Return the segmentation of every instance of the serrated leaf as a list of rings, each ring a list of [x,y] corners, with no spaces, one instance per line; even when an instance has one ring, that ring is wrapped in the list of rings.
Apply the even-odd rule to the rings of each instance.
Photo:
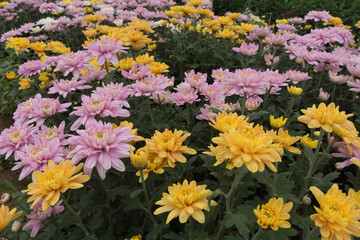
[[[130,198],[134,198],[140,194],[143,190],[144,189],[139,189],[132,191],[130,194]]]

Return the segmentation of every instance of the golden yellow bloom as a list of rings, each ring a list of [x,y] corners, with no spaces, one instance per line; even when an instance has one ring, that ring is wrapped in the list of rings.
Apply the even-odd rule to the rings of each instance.
[[[30,48],[40,57],[45,55],[44,51],[46,50],[47,46],[47,44],[41,41],[39,42],[35,42],[30,44]]]
[[[204,8],[198,8],[197,11],[197,13],[201,15],[201,16],[210,17],[214,16],[214,11],[213,13],[210,9]]]
[[[76,189],[84,187],[82,183],[87,182],[91,177],[78,172],[82,170],[83,162],[77,166],[73,166],[73,164],[68,160],[61,162],[57,165],[51,160],[48,162],[48,166],[44,166],[44,172],[36,171],[33,174],[34,179],[35,177],[36,182],[29,184],[27,190],[23,190],[22,192],[32,196],[28,200],[27,202],[33,202],[31,208],[42,198],[42,210],[45,211],[49,206],[53,206],[59,201],[60,197],[60,193],[64,193],[69,189]]]
[[[133,237],[129,240],[141,240],[142,238],[142,237],[139,233],[139,235]],[[127,240],[129,239],[125,239],[123,240]]]
[[[2,204],[0,208],[0,234],[4,228],[12,221],[21,216],[22,212],[23,211],[17,212],[16,213],[16,208],[13,208],[10,212],[8,207]]]
[[[285,130],[285,131],[281,128],[280,128],[277,133],[277,134],[274,138],[274,143],[278,143],[285,149],[295,154],[301,154],[301,150],[297,148],[290,145],[292,145],[297,142],[300,138],[301,137],[296,137],[290,136],[288,130]]]
[[[212,194],[211,190],[206,189],[207,185],[197,185],[195,181],[190,181],[190,185],[186,179],[181,183],[174,184],[167,189],[169,193],[163,193],[162,199],[156,202],[157,205],[163,205],[154,212],[155,216],[156,215],[166,212],[170,212],[167,218],[166,223],[167,224],[173,219],[179,216],[180,223],[185,223],[190,216],[198,222],[203,224],[205,221],[205,216],[202,210],[210,211],[208,202],[207,197]],[[216,205],[216,203],[212,200],[210,205]]]
[[[93,28],[88,28],[90,29],[84,30],[82,31],[87,38],[91,38],[95,37],[98,33],[97,30]]]
[[[132,68],[135,63],[136,63],[133,58],[129,57],[125,58],[124,58],[119,61],[116,65],[113,66],[118,67],[119,67],[119,70],[123,70],[128,71]]]
[[[239,18],[240,14],[241,13],[232,12],[234,13],[230,13],[226,15],[231,18],[233,20],[235,20]]]
[[[96,23],[105,19],[106,18],[101,15],[96,15],[90,14],[88,15],[83,18],[82,19],[83,22],[85,22],[85,24],[88,23]]]
[[[230,129],[236,129],[252,127],[253,123],[249,123],[247,118],[243,115],[238,116],[237,113],[228,113],[224,111],[223,112],[219,112],[217,116],[215,121],[211,119],[209,124],[214,128],[221,132],[226,133],[224,132],[229,132]]]
[[[309,25],[305,25],[304,28],[307,30],[311,28],[313,26]]]
[[[157,45],[155,44],[149,44],[148,47],[148,51],[152,51],[156,49]]]
[[[360,237],[360,222],[358,221],[360,218],[360,209],[356,209],[356,201],[350,198],[344,193],[339,189],[337,184],[334,184],[328,191],[325,195],[321,190],[316,187],[310,187],[310,191],[312,192],[319,204],[319,208],[314,206],[316,213],[309,217],[314,221],[316,226],[320,228],[320,231],[322,239],[351,239],[350,234],[356,237]]]
[[[31,84],[30,86],[30,82],[34,81],[29,78],[20,78],[19,82],[17,83],[21,86],[18,89],[22,90],[30,88]]]
[[[175,167],[175,162],[179,162],[184,163],[187,161],[183,154],[183,153],[193,155],[197,153],[196,150],[187,147],[182,145],[185,140],[192,134],[188,133],[183,135],[183,131],[179,130],[176,130],[173,132],[167,129],[163,133],[156,131],[154,135],[151,139],[146,139],[146,145],[150,151],[155,152],[157,155],[155,162],[159,162],[166,161],[170,167]]]
[[[170,18],[169,21],[174,24],[178,24],[180,20],[176,18]]]
[[[306,134],[306,135],[300,138],[300,141],[301,145],[310,147],[311,149],[315,149],[317,147],[318,141],[319,140],[313,140],[309,138],[309,134]]]
[[[270,118],[270,123],[271,127],[276,129],[281,128],[284,126],[287,120],[287,118],[284,119],[282,115],[280,118],[276,118],[275,120],[274,115],[271,115]]]
[[[285,204],[283,202],[283,198],[279,197],[281,198],[275,199],[277,198],[271,198],[268,203],[265,204],[260,206],[259,204],[255,210],[254,208],[254,213],[258,219],[257,221],[258,225],[265,229],[269,227],[273,228],[272,229],[272,230],[276,231],[280,228],[290,228],[291,224],[287,221],[290,217],[289,213],[293,207],[293,203],[289,202]]]
[[[315,104],[310,108],[300,110],[305,114],[302,116],[298,117],[298,121],[302,122],[308,125],[309,128],[321,128],[327,132],[331,133],[335,128],[342,128],[349,131],[354,130],[354,126],[352,122],[346,119],[349,117],[353,116],[353,114],[346,114],[345,111],[340,112],[339,107],[335,107],[335,103],[330,103],[329,106],[326,106],[325,103],[321,103],[317,109]]]
[[[202,0],[191,0],[185,3],[187,4],[184,5],[188,6],[192,6],[197,7],[204,3],[204,1]]]
[[[229,131],[224,133],[220,133],[220,136],[212,139],[212,141],[218,145],[217,147],[209,146],[210,152],[203,152],[205,154],[216,157],[216,162],[213,166],[217,166],[227,160],[226,168],[230,170],[236,167],[238,168],[244,165],[253,173],[258,171],[263,172],[265,168],[265,165],[275,172],[278,171],[273,164],[275,162],[281,162],[281,156],[283,153],[282,147],[278,144],[273,142],[274,138],[274,134],[269,134],[264,131],[262,126],[256,125],[258,126],[253,127],[234,129],[229,129]]]
[[[83,10],[87,13],[91,13],[95,11],[90,7],[84,7]]]
[[[300,88],[293,86],[287,86],[287,89],[289,93],[293,96],[297,96],[301,95],[302,91],[302,88]]]
[[[0,6],[4,7],[5,6],[10,2],[4,1],[2,2],[0,2]]]
[[[138,65],[140,65],[142,63],[144,66],[149,64],[155,61],[154,58],[154,56],[149,56],[149,54],[147,53],[142,55],[137,56],[135,60]]]
[[[12,80],[18,77],[15,72],[7,72],[6,74],[6,78],[10,80]]]
[[[350,188],[348,192],[348,196],[351,200],[352,199],[356,201],[356,208],[359,209],[360,209],[360,191],[355,192],[354,189]],[[353,162],[357,162],[359,161],[355,161]]]
[[[47,51],[51,51],[55,53],[62,54],[70,53],[70,48],[67,48],[64,44],[59,41],[50,41],[52,42],[48,42],[47,45],[46,49]]]
[[[360,20],[355,24],[354,25],[355,27],[360,28]]]
[[[330,15],[332,18],[327,21],[330,21],[326,24],[323,25],[331,24],[330,25],[338,26],[342,26],[343,24],[343,22],[341,18],[332,16]]]
[[[147,147],[143,147],[138,149],[134,155],[134,153],[131,146],[130,151],[130,159],[133,166],[137,169],[142,169],[146,168],[148,161],[149,155],[149,151]]]
[[[167,64],[158,62],[154,62],[150,63],[150,68],[149,68],[152,73],[152,74],[159,75],[166,72],[169,72],[169,69],[168,71],[169,66]]]
[[[214,35],[217,37],[218,37],[226,39],[235,39],[239,36],[233,31],[228,29],[222,29],[224,30],[220,30]]]
[[[125,121],[120,122],[119,126],[113,123],[112,124],[113,129],[117,128],[118,127],[122,128],[126,127],[130,128],[131,132],[131,135],[134,135],[135,137],[131,142],[130,140],[129,144],[132,145],[136,142],[140,141],[144,141],[145,139],[137,134],[137,129],[135,128],[133,128],[133,123],[125,120]],[[110,91],[112,90],[111,88]],[[115,88],[114,90],[116,90]]]
[[[146,168],[143,171],[144,176],[144,180],[146,180],[150,172],[154,172],[156,174],[160,174],[164,173],[164,167],[169,167],[168,162],[166,161],[155,162],[156,157],[157,159],[158,154],[154,152],[149,152],[148,155],[148,160]],[[140,171],[136,171],[136,176],[139,176],[139,182],[141,182]]]
[[[276,19],[276,22],[277,24],[282,23],[288,23],[288,20],[286,19]]]
[[[130,20],[132,21],[128,23],[128,26],[130,26],[140,31],[146,32],[149,33],[154,33],[154,31],[150,23],[144,20],[137,19]]]
[[[242,22],[241,21],[239,33],[243,35],[244,35],[249,32],[252,32],[253,30],[253,25],[251,24],[249,24]]]
[[[23,37],[12,37],[6,42],[6,45],[5,49],[10,48],[14,49],[15,53],[18,55],[24,51],[27,51],[28,53],[28,49],[30,45],[30,41],[27,39]]]

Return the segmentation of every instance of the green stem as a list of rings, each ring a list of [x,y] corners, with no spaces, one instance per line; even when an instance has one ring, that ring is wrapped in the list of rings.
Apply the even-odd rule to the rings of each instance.
[[[150,100],[147,96],[146,100],[147,98],[147,103],[149,115],[154,129],[155,129],[155,124],[152,112],[150,102]]]
[[[241,105],[241,115],[244,115],[245,113],[245,109],[246,111],[245,106],[245,105],[247,97],[247,93],[245,91],[244,94]]]
[[[190,126],[191,124],[190,125],[191,121],[191,117],[189,116],[191,116],[189,104],[187,103],[186,102],[187,114],[187,128],[190,133],[191,131]]]
[[[53,224],[54,224],[59,235],[60,239],[65,240],[65,238],[62,231],[61,230],[54,216],[52,214],[50,218]]]
[[[109,76],[110,77],[109,74],[110,76],[110,73],[107,60],[105,60],[105,69],[108,77]]]
[[[262,229],[260,225],[256,233],[253,237],[252,240],[257,240],[262,230]]]
[[[291,114],[293,109],[294,103],[294,96],[291,96],[291,98],[288,106],[286,111],[286,115],[285,118],[288,118]]]
[[[307,236],[305,240],[312,240],[314,236],[314,233],[315,235],[317,231],[317,227],[315,227]]]
[[[75,212],[69,204],[65,196],[63,195],[62,194],[62,198],[65,204],[65,205],[70,212],[74,215],[78,222],[79,226],[85,234],[85,236],[89,236],[89,233],[84,225],[80,216],[79,213]]]
[[[192,218],[193,217],[190,217],[189,222],[189,230],[188,234],[189,238],[187,239],[191,240],[193,239],[192,234],[193,236],[194,222]]]
[[[151,220],[154,224],[156,226],[158,224],[153,215],[151,211],[151,204],[150,200],[145,183],[144,175],[143,173],[143,169],[140,169],[140,174],[142,185],[143,190],[145,194],[145,196],[147,203],[147,213],[148,213]]]
[[[274,174],[273,177],[273,196],[276,197],[276,192],[277,182],[277,178],[278,176],[277,171],[272,174]],[[278,162],[275,163],[275,168],[278,169]]]

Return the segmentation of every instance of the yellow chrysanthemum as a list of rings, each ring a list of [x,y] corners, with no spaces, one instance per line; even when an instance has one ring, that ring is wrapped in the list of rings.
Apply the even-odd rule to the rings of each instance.
[[[149,151],[147,147],[144,147],[140,148],[134,153],[131,147],[130,150],[130,159],[133,166],[137,169],[143,169],[147,166],[149,155]]]
[[[346,239],[350,240],[352,235],[356,237],[360,237],[360,222],[358,221],[360,218],[360,209],[356,209],[356,201],[350,198],[344,193],[339,189],[337,184],[334,184],[325,195],[321,190],[316,187],[310,187],[310,191],[312,192],[319,204],[319,208],[314,206],[316,213],[309,217],[314,221],[316,226],[320,228],[320,231],[322,239]]]
[[[0,234],[4,228],[12,221],[21,216],[22,212],[23,211],[17,212],[16,213],[16,208],[13,208],[10,212],[8,207],[2,204],[0,208]]]
[[[192,134],[188,133],[183,135],[183,131],[179,130],[180,131],[176,130],[173,132],[167,129],[163,133],[156,131],[154,135],[151,139],[146,139],[146,145],[150,151],[155,152],[157,155],[155,162],[160,162],[164,161],[168,162],[170,167],[175,167],[175,162],[179,162],[184,163],[186,162],[186,158],[184,157],[183,153],[193,155],[197,153],[196,150],[187,147],[182,145],[185,140]]]
[[[41,41],[37,42],[35,42],[30,44],[30,48],[40,57],[45,55],[44,51],[46,50],[47,46],[47,44]]]
[[[169,193],[163,193],[162,199],[156,202],[157,205],[163,205],[154,212],[155,216],[156,215],[166,212],[170,212],[167,218],[166,223],[167,224],[173,219],[179,216],[180,223],[185,223],[190,216],[198,222],[203,224],[205,221],[205,216],[202,210],[210,211],[207,197],[212,194],[211,190],[206,189],[207,185],[197,185],[195,181],[190,181],[190,185],[186,179],[181,183],[174,184],[167,189]],[[210,205],[216,205],[216,203],[212,200]]]
[[[298,117],[298,120],[308,125],[309,128],[321,128],[327,132],[331,133],[335,128],[342,128],[346,130],[353,130],[354,126],[352,122],[346,119],[349,117],[353,116],[353,114],[346,114],[344,111],[340,112],[339,107],[335,107],[335,103],[330,103],[329,106],[326,106],[325,103],[321,103],[317,109],[315,104],[310,108],[300,110],[305,114],[302,116]]]
[[[155,160],[157,157],[159,155],[154,152],[148,152],[147,159],[148,160],[147,165],[145,169],[143,169],[144,179],[145,180],[147,179],[150,172],[154,172],[156,174],[160,174],[164,173],[164,167],[169,167],[168,162],[166,161],[155,162]],[[140,171],[136,171],[136,176],[139,176],[139,182],[141,182]]]
[[[229,129],[229,131],[224,133],[220,133],[220,136],[212,139],[212,141],[219,145],[216,147],[210,146],[210,152],[204,152],[204,154],[210,155],[216,157],[216,162],[213,166],[217,166],[227,160],[226,168],[231,170],[235,167],[239,168],[244,165],[253,173],[258,171],[263,172],[265,168],[265,165],[275,172],[278,171],[273,164],[275,162],[281,162],[281,157],[283,153],[282,147],[278,144],[273,142],[274,138],[274,134],[270,134],[264,131],[262,126],[258,125],[254,127],[236,129]]]
[[[355,190],[351,188],[352,189],[349,189],[348,193],[348,197],[356,201],[356,208],[359,209],[360,209],[360,191],[355,192]]]
[[[139,233],[139,235],[133,237],[129,240],[141,240],[142,238],[142,237]],[[123,240],[127,240],[129,239],[125,239]]]
[[[96,15],[90,14],[88,15],[83,18],[82,19],[83,22],[85,22],[85,24],[90,23],[96,23],[105,19],[105,17],[101,15]]]
[[[167,64],[159,62],[153,62],[151,63],[150,64],[150,68],[149,68],[152,73],[152,74],[159,75],[166,72],[169,72],[168,68],[170,67]]]
[[[274,143],[278,143],[285,149],[295,154],[301,154],[300,148],[299,150],[298,148],[291,146],[295,143],[300,139],[300,137],[296,137],[290,136],[288,130],[285,130],[285,131],[281,128],[280,128],[277,133],[277,134],[274,139]]]
[[[83,173],[77,173],[82,170],[83,165],[82,163],[77,166],[73,166],[69,159],[58,164],[57,166],[51,159],[48,163],[48,166],[45,165],[44,172],[36,171],[32,174],[37,182],[32,183],[28,185],[28,189],[21,192],[31,195],[27,202],[33,202],[31,209],[42,198],[42,210],[45,211],[49,206],[53,206],[59,201],[60,197],[60,193],[64,193],[69,189],[76,189],[84,187],[82,183],[87,182],[91,177],[87,175],[83,175]]]
[[[314,140],[310,139],[309,134],[308,134],[304,135],[304,136],[300,138],[300,141],[301,145],[310,147],[311,149],[315,149],[317,147],[318,141],[319,140]]]
[[[149,33],[154,33],[154,29],[153,31],[151,24],[145,20],[136,19],[132,19],[131,22],[128,23],[128,26],[130,26],[140,31],[146,32]]]
[[[10,80],[12,80],[18,77],[15,72],[7,72],[6,74],[6,78]]]
[[[243,115],[238,116],[237,113],[228,113],[224,111],[223,112],[219,112],[217,116],[215,121],[211,119],[211,123],[209,123],[212,127],[223,133],[227,132],[231,129],[236,129],[243,128],[252,127],[253,124],[248,122],[247,123],[248,119]]]
[[[155,61],[154,58],[154,56],[149,56],[149,54],[147,53],[142,55],[137,56],[135,60],[138,65],[142,64],[145,65],[151,64],[151,63]]]
[[[121,121],[123,122],[120,122],[119,126],[115,125],[117,124],[112,123],[113,130],[114,129],[118,127],[123,128],[126,127],[130,128],[131,132],[131,135],[133,135],[136,137],[130,142],[128,143],[132,145],[136,142],[140,141],[144,141],[145,139],[137,134],[137,128],[133,128],[133,123],[131,122],[125,121]]]
[[[300,88],[293,86],[287,86],[287,89],[289,93],[293,96],[297,96],[301,95],[302,91],[302,88]]]
[[[34,81],[29,78],[20,78],[19,82],[17,83],[21,86],[18,89],[22,90],[30,88],[31,84],[30,86],[30,82]]]
[[[265,229],[269,227],[270,227],[275,231],[276,231],[280,228],[290,228],[291,226],[289,222],[286,220],[290,219],[290,217],[289,213],[293,207],[293,203],[289,202],[285,204],[284,205],[283,200],[281,197],[277,199],[275,198],[271,198],[268,203],[265,204],[260,206],[258,204],[257,209],[254,209],[254,213],[258,219],[257,221],[258,225]]]
[[[271,127],[277,129],[282,128],[285,124],[287,120],[287,118],[284,119],[283,116],[279,117],[280,118],[275,118],[274,115],[271,115],[270,118],[270,123]]]
[[[6,42],[6,46],[5,49],[10,48],[14,49],[15,52],[18,56],[20,52],[27,51],[30,45],[30,41],[27,39],[23,37],[12,37]]]
[[[113,66],[118,67],[119,67],[120,72],[122,70],[129,71],[133,66],[136,63],[133,58],[129,57],[121,59],[118,63]]]

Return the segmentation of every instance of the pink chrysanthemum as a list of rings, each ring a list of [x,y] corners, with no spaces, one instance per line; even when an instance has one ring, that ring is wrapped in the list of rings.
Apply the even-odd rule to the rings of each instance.
[[[135,63],[129,71],[122,70],[121,72],[124,77],[133,80],[138,80],[146,76],[151,74],[150,67],[149,65],[145,65],[145,66],[141,63],[139,66]]]
[[[36,74],[40,72],[45,69],[45,65],[39,60],[35,60],[31,61],[28,61],[19,66],[18,72],[21,76],[26,77],[28,77]]]
[[[304,72],[293,70],[288,70],[285,74],[290,81],[295,84],[297,84],[299,82],[307,80],[312,78],[311,77],[307,75],[309,74]]]
[[[143,96],[141,95],[148,96],[166,93],[165,92],[165,89],[170,86],[172,86],[172,82],[166,77],[162,75],[156,76],[152,75],[154,76],[149,76],[137,81],[129,86],[132,88],[132,95],[139,96]]]
[[[90,59],[91,61],[91,57],[87,52],[83,51],[79,51],[77,52],[71,52],[68,54],[59,56],[57,60],[57,65],[54,71],[59,71],[63,72],[64,76],[66,76],[70,73],[72,73],[75,79],[79,78],[80,74],[80,73],[83,69],[87,69],[90,65],[89,64]]]
[[[91,68],[88,68],[85,75],[80,76],[80,79],[86,82],[89,82],[96,81],[100,80],[104,78],[106,74],[106,71],[102,69],[94,67],[89,67]]]
[[[288,81],[287,76],[279,73],[278,70],[274,71],[268,70],[263,73],[263,77],[268,83],[268,87],[267,89],[271,88],[270,93],[273,94],[279,94],[277,93],[281,90],[281,86],[286,86],[288,85],[287,82]]]
[[[328,11],[310,11],[305,15],[304,19],[307,21],[308,20],[320,21],[329,22],[327,21],[333,18],[330,16]]]
[[[23,179],[30,174],[35,171],[43,171],[44,167],[48,165],[48,161],[51,160],[55,162],[53,163],[58,163],[65,160],[64,149],[61,145],[59,139],[55,138],[50,141],[46,141],[38,140],[31,144],[24,146],[24,152],[19,152],[18,154],[20,161],[16,161],[14,166],[11,170],[16,170],[23,167],[19,177],[19,181]]]
[[[65,79],[56,80],[52,81],[53,86],[50,88],[49,89],[48,94],[58,94],[65,98],[66,98],[67,95],[73,91],[92,88],[92,86],[87,85],[83,85],[87,82],[83,80],[78,81],[78,80],[74,78],[75,79],[69,80],[63,80]]]
[[[65,122],[66,121],[62,121],[59,126],[59,127],[54,126],[50,128],[49,128],[44,125],[41,126],[41,130],[39,130],[36,132],[35,139],[38,139],[44,141],[50,141],[53,139],[59,139],[60,145],[64,146],[68,144],[66,137],[68,136],[68,134],[64,134]]]
[[[64,209],[65,208],[61,205],[63,200],[58,201],[54,206],[52,206],[48,207],[45,211],[42,211],[42,199],[37,203],[36,203],[32,209],[32,212],[26,217],[30,219],[23,227],[22,230],[26,231],[32,229],[31,234],[31,238],[34,238],[40,229],[43,221],[44,221],[49,218],[52,214],[57,214],[61,213]]]
[[[211,77],[215,79],[215,80],[220,82],[224,79],[226,78],[229,73],[229,70],[227,69],[224,70],[221,68],[219,69],[212,70],[212,74]]]
[[[348,81],[347,84],[351,87],[350,90],[351,91],[356,92],[360,92],[360,80],[357,79],[356,81]]]
[[[261,26],[254,25],[253,27],[253,31],[257,36],[259,38],[264,38],[271,33],[271,31],[270,27],[266,26],[259,27]]]
[[[128,158],[130,155],[130,146],[128,143],[133,140],[135,136],[131,134],[130,128],[126,127],[113,129],[111,123],[103,123],[102,121],[90,120],[85,125],[85,130],[78,130],[76,131],[79,136],[73,136],[68,139],[69,143],[75,147],[67,156],[73,164],[77,164],[81,159],[86,158],[84,166],[84,173],[87,175],[91,175],[92,170],[95,166],[99,175],[103,180],[107,171],[112,167],[119,171],[125,171],[125,164],[119,159],[124,158]]]
[[[185,73],[185,77],[184,81],[190,85],[191,86],[197,89],[204,85],[207,81],[207,76],[206,72],[205,74],[199,72],[197,73],[196,74],[194,70],[192,70],[188,73]]]
[[[338,145],[337,153],[334,153],[330,154],[334,157],[339,158],[346,158],[346,160],[342,162],[336,163],[336,167],[339,169],[352,165],[354,160],[359,161],[360,161],[360,149],[356,146],[352,144],[350,144],[352,148],[353,151],[351,155],[345,142],[339,142],[335,144]]]
[[[208,101],[212,99],[215,99],[218,95],[222,96],[226,93],[225,92],[223,88],[221,83],[219,82],[214,82],[214,83],[210,85],[206,83],[202,86],[201,86],[199,90],[200,90],[201,95],[203,95],[205,96],[205,100]]]
[[[114,83],[112,82],[110,83],[106,85],[105,86],[103,82],[103,87],[97,87],[93,94],[98,95],[110,96],[112,100],[117,100],[121,101],[122,106],[129,108],[130,108],[130,106],[127,100],[126,101],[127,97],[131,95],[131,89],[127,86],[123,86],[123,83]]]
[[[33,108],[33,106],[36,101],[41,99],[41,95],[39,94],[38,94],[34,97],[36,98],[31,98],[23,102],[18,105],[16,110],[13,115],[13,118],[16,124],[20,125],[28,121],[30,114]]]
[[[170,97],[171,102],[176,104],[177,105],[183,105],[186,103],[192,103],[196,101],[200,101],[200,99],[198,97],[197,90],[196,90],[187,83],[185,82],[184,82],[180,84],[174,89],[178,91],[176,92],[171,94]]]
[[[232,48],[232,50],[238,53],[242,53],[243,55],[250,56],[256,55],[259,48],[259,45],[252,43],[247,44],[246,42],[243,42],[239,48],[236,47]]]
[[[9,158],[11,154],[15,153],[14,154],[15,161],[19,159],[18,154],[19,151],[23,151],[25,146],[28,144],[33,142],[33,133],[34,133],[36,129],[30,126],[26,126],[16,125],[6,129],[4,129],[0,135],[0,155],[6,154],[5,155],[5,159]]]
[[[76,110],[69,114],[74,115],[80,116],[73,124],[69,130],[74,131],[80,127],[80,125],[84,125],[88,121],[95,118],[96,115],[99,115],[101,117],[105,117],[109,116],[114,117],[129,117],[131,113],[127,110],[122,108],[123,106],[122,104],[123,102],[119,100],[112,100],[111,96],[103,95],[93,94],[89,97],[83,94],[81,98],[82,101],[81,106],[73,108]]]
[[[110,61],[113,64],[119,63],[116,54],[120,52],[126,53],[125,49],[129,49],[127,47],[123,47],[121,42],[117,41],[116,42],[114,38],[106,37],[105,38],[99,39],[88,44],[86,48],[92,57],[98,56],[97,61],[98,65],[102,66],[105,63],[106,59]]]

